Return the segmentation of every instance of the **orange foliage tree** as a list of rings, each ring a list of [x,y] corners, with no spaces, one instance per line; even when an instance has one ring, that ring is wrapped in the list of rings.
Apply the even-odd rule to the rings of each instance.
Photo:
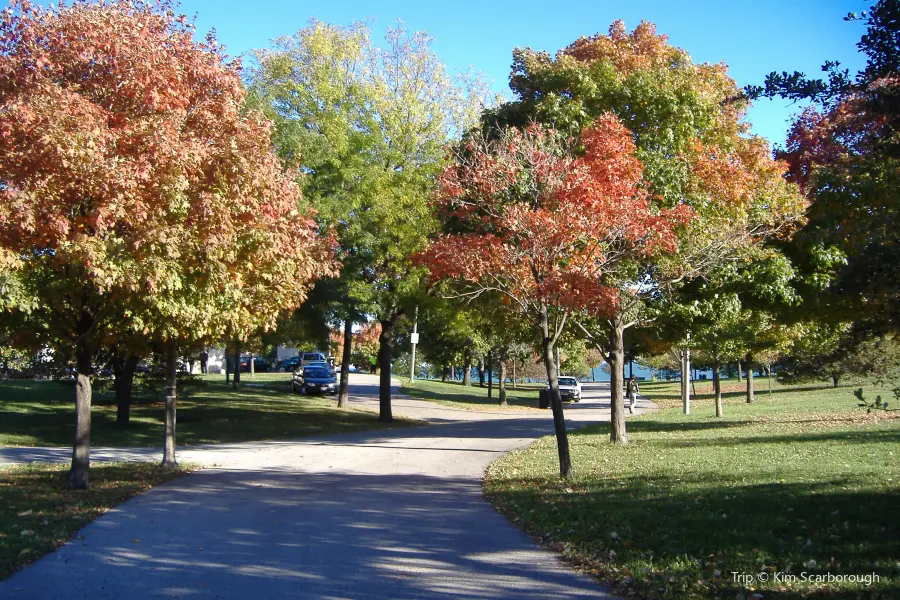
[[[280,310],[301,304],[312,278],[333,271],[329,248],[321,241],[311,216],[298,211],[299,191],[291,176],[283,172],[270,146],[270,122],[246,108],[238,62],[228,62],[212,34],[203,42],[194,42],[194,27],[166,1],[99,0],[46,9],[24,1],[13,1],[0,20],[0,249],[17,258],[17,277],[37,303],[28,319],[63,354],[74,355],[76,367],[76,439],[67,487],[86,487],[89,463],[92,364],[100,344],[110,335],[109,323],[169,344],[173,367],[175,342],[246,335],[259,327],[272,327]],[[174,380],[171,376],[168,395],[165,463],[174,462]]]
[[[455,162],[442,175],[435,202],[448,230],[418,257],[436,279],[453,279],[462,282],[464,296],[474,297],[489,292],[501,293],[531,322],[540,339],[541,355],[548,379],[560,460],[560,476],[573,476],[555,364],[556,345],[572,310],[605,316],[616,312],[617,290],[603,283],[604,274],[632,256],[671,251],[677,246],[677,228],[690,217],[690,211],[681,206],[663,210],[654,209],[642,181],[642,169],[631,134],[614,115],[599,116],[577,139],[564,139],[551,129],[538,125],[501,131],[497,140],[474,136],[459,150]]]
[[[772,236],[784,235],[797,225],[806,206],[802,198],[782,177],[786,165],[772,160],[765,141],[750,135],[744,116],[747,103],[724,64],[694,63],[687,52],[671,45],[652,23],[642,22],[630,33],[622,21],[615,21],[606,33],[579,39],[554,55],[525,48],[514,50],[510,84],[516,98],[483,116],[484,124],[523,127],[535,121],[550,124],[569,135],[578,135],[600,115],[614,113],[628,129],[643,169],[644,186],[652,193],[651,206],[658,210],[690,206],[692,218],[677,230],[678,243],[664,251],[620,261],[620,270],[603,273],[603,282],[615,291],[618,309],[604,318],[583,310],[574,320],[583,334],[604,352],[612,374],[612,442],[627,443],[622,386],[625,329],[645,321],[645,301],[671,299],[671,291],[684,281],[705,276],[731,262],[748,260]]]

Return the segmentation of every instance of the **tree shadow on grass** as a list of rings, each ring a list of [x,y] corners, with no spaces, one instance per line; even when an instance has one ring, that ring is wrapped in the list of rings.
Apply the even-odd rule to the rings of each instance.
[[[586,556],[602,556],[605,563],[611,555],[620,573],[640,573],[648,565],[659,572],[648,574],[649,582],[635,582],[647,592],[663,591],[668,595],[701,579],[709,581],[714,589],[697,597],[744,597],[746,584],[734,581],[731,572],[755,574],[768,568],[797,575],[804,571],[814,574],[866,575],[875,572],[882,580],[871,587],[861,586],[846,590],[834,585],[824,593],[807,596],[801,589],[759,589],[765,598],[821,598],[848,600],[862,598],[897,598],[900,594],[900,522],[894,514],[900,503],[900,490],[880,491],[870,481],[864,490],[853,490],[854,482],[847,479],[793,484],[746,484],[738,472],[730,481],[724,477],[717,486],[682,474],[679,478],[644,476],[605,478],[576,481],[577,493],[569,493],[542,480],[491,492],[506,513],[524,520],[527,529],[536,534],[550,534],[556,542],[566,542]],[[610,573],[602,564],[598,571]]]
[[[749,420],[685,421],[663,421],[652,419],[635,419],[626,421],[626,430],[631,433],[653,433],[674,432],[707,431],[742,427],[754,423]],[[608,435],[610,431],[610,425],[606,423],[601,423],[587,431],[578,433],[594,435],[598,432],[604,435]]]
[[[733,447],[745,446],[749,444],[790,444],[816,442],[836,442],[858,444],[879,443],[900,444],[900,427],[892,429],[875,429],[867,427],[850,430],[844,429],[797,432],[780,435],[750,435],[746,436],[721,438],[695,438],[666,441],[658,439],[653,440],[654,446],[675,448],[682,447]]]

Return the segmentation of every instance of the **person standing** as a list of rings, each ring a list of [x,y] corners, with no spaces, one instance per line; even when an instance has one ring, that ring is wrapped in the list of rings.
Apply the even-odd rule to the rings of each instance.
[[[636,401],[636,397],[639,392],[638,383],[634,375],[632,375],[627,381],[626,393],[629,403],[629,409],[631,414],[634,414],[634,408]]]
[[[205,350],[200,353],[200,365],[202,374],[207,374],[207,366],[209,355]]]

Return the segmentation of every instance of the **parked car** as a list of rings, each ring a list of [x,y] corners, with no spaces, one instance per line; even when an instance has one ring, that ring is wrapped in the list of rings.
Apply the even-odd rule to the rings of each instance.
[[[306,364],[303,368],[323,368],[333,373],[335,370],[331,364],[326,361],[314,361]]]
[[[300,355],[301,361],[299,365],[305,367],[311,363],[318,362],[327,362],[327,357],[323,353],[316,351],[310,352],[305,352]]]
[[[292,377],[292,390],[304,394],[336,394],[338,390],[337,381],[333,372],[327,369],[320,367],[306,366],[301,370],[295,371]]]
[[[581,384],[576,377],[562,376],[557,377],[561,400],[565,401],[570,400],[577,403],[581,400],[582,388]],[[549,389],[549,382],[546,389]]]
[[[300,366],[301,360],[299,356],[295,356],[276,362],[276,370],[279,372],[293,372]]]
[[[254,372],[268,372],[271,368],[271,363],[263,357],[253,356]],[[241,357],[240,362],[240,370],[243,372],[250,372],[250,357],[246,355]]]

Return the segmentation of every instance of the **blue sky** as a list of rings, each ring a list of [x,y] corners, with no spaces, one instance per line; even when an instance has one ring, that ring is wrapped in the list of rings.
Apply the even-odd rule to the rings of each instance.
[[[671,43],[688,51],[696,62],[726,62],[738,84],[761,83],[768,72],[786,70],[817,74],[824,60],[837,59],[854,72],[865,63],[854,47],[865,27],[860,23],[846,23],[841,18],[849,12],[865,10],[870,3],[857,0],[754,0],[731,3],[720,0],[540,1],[455,0],[450,2],[382,0],[316,0],[182,0],[181,11],[189,15],[197,14],[200,33],[214,27],[219,40],[233,56],[251,49],[268,46],[272,38],[298,31],[312,18],[339,24],[376,17],[376,31],[402,19],[410,29],[425,30],[435,38],[434,49],[451,70],[465,70],[470,64],[485,73],[497,92],[506,90],[512,49],[519,46],[555,52],[581,36],[607,31],[610,22],[622,18],[630,30],[642,20],[656,22],[659,32],[669,35]],[[790,116],[799,109],[796,105],[766,100],[758,102],[748,115],[754,132],[777,144],[783,143]]]

